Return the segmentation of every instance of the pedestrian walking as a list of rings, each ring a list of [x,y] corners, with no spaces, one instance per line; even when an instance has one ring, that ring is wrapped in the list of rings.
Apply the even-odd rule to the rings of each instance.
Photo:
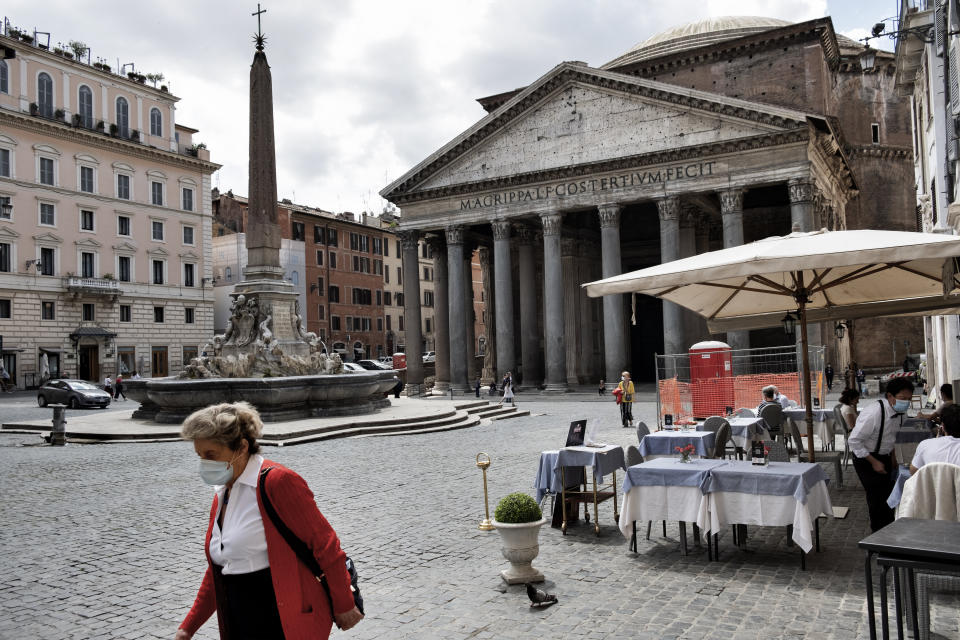
[[[497,391],[497,386],[496,381],[497,380],[493,379],[490,384],[489,391],[489,397],[493,397],[496,395]]]
[[[0,389],[4,392],[12,392],[12,388],[11,377],[1,362],[0,364]]]
[[[604,380],[601,379],[599,383],[598,394],[601,398],[604,394],[605,388]]]
[[[858,368],[856,374],[856,378],[858,387],[862,396],[867,395],[865,391],[865,374],[862,368]]]
[[[481,383],[479,378],[477,378],[475,384],[475,394],[477,398],[481,398]]]
[[[502,383],[502,390],[503,396],[498,404],[503,406],[504,402],[512,405],[514,402],[514,393],[512,381],[512,376],[510,372],[507,372],[504,376]]]
[[[834,377],[834,372],[832,364],[828,363],[825,368],[825,376],[828,390],[832,390],[832,386]]]
[[[246,402],[215,405],[195,412],[185,420],[180,434],[192,442],[200,461],[200,477],[205,483],[216,486],[206,534],[205,553],[208,565],[193,606],[179,627],[174,640],[189,640],[215,611],[221,638],[328,638],[334,621],[343,631],[354,627],[364,616],[355,604],[346,557],[336,533],[316,506],[312,490],[298,473],[260,456],[257,439],[262,433],[263,424],[256,410]],[[328,589],[324,589],[273,522],[289,523],[290,534],[301,539],[323,571]],[[271,503],[273,514],[264,503]]]
[[[118,400],[122,397],[124,401],[127,399],[123,391],[123,382],[122,375],[118,375],[114,383],[114,400]]]
[[[104,391],[112,397],[113,395],[113,385],[112,380],[108,375],[104,379]]]
[[[621,391],[620,396],[620,405],[622,425],[624,428],[633,426],[632,404],[633,404],[635,390],[629,371],[623,371],[621,380],[617,388]]]

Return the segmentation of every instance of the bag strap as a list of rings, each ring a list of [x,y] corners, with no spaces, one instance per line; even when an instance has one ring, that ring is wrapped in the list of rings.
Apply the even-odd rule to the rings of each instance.
[[[260,471],[258,485],[262,504],[272,523],[299,559],[311,572],[322,585],[326,594],[330,606],[331,616],[333,615],[333,602],[329,587],[323,571],[309,547],[286,526],[273,506],[265,488],[265,480],[268,473],[273,467],[268,467]]]

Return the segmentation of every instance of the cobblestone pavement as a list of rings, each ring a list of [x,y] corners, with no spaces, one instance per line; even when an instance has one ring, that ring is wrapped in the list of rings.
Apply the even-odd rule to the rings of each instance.
[[[574,526],[565,537],[548,526],[541,531],[541,552],[534,564],[547,575],[546,588],[560,596],[559,605],[543,610],[530,609],[522,587],[504,587],[498,573],[506,564],[500,554],[497,533],[476,530],[483,513],[481,473],[474,465],[475,453],[486,450],[494,460],[489,472],[490,504],[510,491],[531,489],[540,450],[563,445],[569,420],[583,416],[606,420],[601,438],[624,445],[634,443],[634,433],[618,427],[615,403],[522,402],[534,415],[463,430],[418,436],[345,439],[265,451],[268,457],[301,472],[317,495],[319,505],[358,564],[369,615],[355,630],[332,637],[445,639],[490,638],[866,638],[862,556],[855,543],[867,533],[865,501],[850,468],[845,491],[830,490],[835,504],[851,507],[849,517],[822,525],[823,553],[809,555],[807,572],[800,571],[798,551],[785,545],[783,528],[751,529],[747,552],[733,549],[728,531],[721,535],[721,561],[707,564],[705,548],[695,547],[687,558],[680,555],[676,524],[669,525],[667,539],[656,533],[633,555],[614,524],[612,504],[601,504],[602,535],[596,539],[590,526]],[[171,638],[191,603],[205,567],[202,542],[211,496],[196,474],[196,457],[188,443],[73,445],[60,449],[24,445],[40,441],[33,435],[0,435],[0,483],[3,554],[0,558],[0,639]],[[946,637],[959,636],[956,604],[942,599],[934,611],[934,627]],[[211,619],[195,637],[216,638],[216,623]],[[638,418],[652,418],[654,406],[646,402],[635,409]]]
[[[42,408],[37,405],[37,390],[23,391],[0,393],[0,423],[33,420],[52,420],[52,409],[47,407]],[[120,400],[111,402],[106,409],[99,409],[87,408],[75,410],[83,415],[94,415],[110,411],[132,410],[138,406],[133,400]]]

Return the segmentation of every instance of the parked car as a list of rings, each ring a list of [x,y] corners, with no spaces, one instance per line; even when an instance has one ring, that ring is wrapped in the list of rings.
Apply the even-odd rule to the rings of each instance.
[[[387,368],[392,368],[393,360],[392,356],[381,356],[376,359],[382,364],[387,365]]]
[[[343,367],[345,372],[362,372],[367,371],[363,367],[356,363],[350,362],[344,362]]]
[[[428,351],[423,353],[423,363],[431,363],[435,362],[436,358],[435,351]]]
[[[43,408],[49,404],[65,404],[74,409],[82,407],[92,407],[105,408],[111,403],[111,395],[95,385],[82,380],[66,379],[51,379],[39,388],[37,396],[38,405]]]
[[[377,361],[367,359],[356,361],[360,366],[366,370],[380,371],[381,370],[392,369],[392,366],[389,366]]]

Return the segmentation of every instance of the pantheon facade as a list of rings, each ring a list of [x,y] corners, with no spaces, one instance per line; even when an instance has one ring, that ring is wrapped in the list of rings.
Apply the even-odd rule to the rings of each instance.
[[[482,339],[487,355],[484,374],[500,376],[510,370],[522,386],[562,392],[572,385],[619,380],[620,370],[631,369],[638,381],[654,379],[654,353],[681,353],[702,339],[724,339],[736,349],[788,344],[781,328],[709,335],[704,320],[680,307],[643,296],[585,297],[581,283],[794,230],[869,228],[915,230],[916,220],[909,102],[894,92],[892,54],[878,52],[870,72],[860,67],[866,47],[835,33],[829,17],[797,24],[772,19],[741,17],[713,19],[669,29],[597,69],[581,62],[562,62],[524,88],[480,99],[487,115],[380,192],[401,208],[407,346],[421,344],[417,244],[424,237],[431,246],[435,269],[436,389],[465,391],[481,373],[475,356]],[[877,350],[855,342],[860,335],[894,342],[908,335],[922,345],[922,325],[863,320],[840,342],[828,325],[816,329],[836,370],[853,357],[866,367]],[[486,336],[475,336],[470,264],[476,250],[483,270]],[[408,362],[408,392],[417,393],[424,377],[418,358]]]

